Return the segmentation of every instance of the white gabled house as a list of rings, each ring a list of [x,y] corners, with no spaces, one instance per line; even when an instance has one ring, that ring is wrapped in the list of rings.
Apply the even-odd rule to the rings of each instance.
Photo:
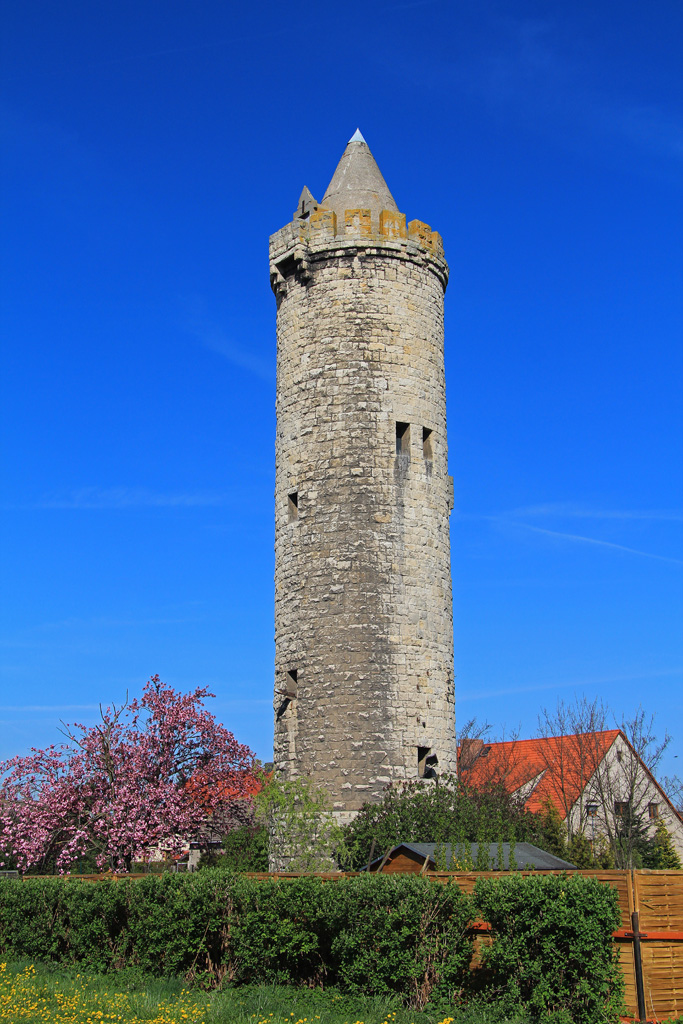
[[[542,812],[550,800],[566,823],[568,836],[582,831],[593,843],[607,840],[613,849],[619,848],[625,860],[629,860],[629,850],[639,828],[652,839],[661,823],[665,826],[678,857],[683,864],[683,816],[643,762],[623,731],[613,730],[487,744],[480,739],[463,741],[459,753],[459,775],[475,788],[499,783],[533,812]]]

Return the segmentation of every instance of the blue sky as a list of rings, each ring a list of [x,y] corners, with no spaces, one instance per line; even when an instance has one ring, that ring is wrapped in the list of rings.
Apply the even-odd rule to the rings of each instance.
[[[210,686],[216,715],[266,761],[272,752],[275,303],[268,284],[267,237],[289,220],[304,183],[320,199],[349,137],[360,126],[402,211],[441,232],[452,273],[445,303],[450,459],[457,501],[452,523],[457,713],[533,735],[538,709],[577,694],[600,695],[619,713],[643,704],[675,738],[665,769],[675,771],[683,733],[683,431],[681,130],[683,9],[677,1],[566,3],[494,0],[316,3],[63,2],[57,5],[4,3],[1,126],[3,161],[0,758],[54,741],[58,719],[93,721],[99,705],[137,692],[152,672],[178,688]]]

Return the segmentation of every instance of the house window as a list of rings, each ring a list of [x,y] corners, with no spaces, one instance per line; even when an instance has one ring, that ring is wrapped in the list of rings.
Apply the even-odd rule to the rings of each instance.
[[[423,449],[423,456],[425,460],[431,461],[433,458],[432,430],[425,427],[424,426],[422,431]]]
[[[655,802],[650,802],[648,805],[648,815],[650,820],[659,820],[659,803]]]
[[[396,421],[396,454],[410,458],[410,424]]]
[[[625,817],[628,813],[629,809],[629,801],[615,801],[614,806],[614,810],[615,816],[621,818]]]
[[[288,496],[288,511],[289,521],[292,522],[298,519],[298,491],[293,491]]]
[[[598,809],[598,805],[594,803],[586,804],[586,816],[589,818],[593,818],[597,816]]]

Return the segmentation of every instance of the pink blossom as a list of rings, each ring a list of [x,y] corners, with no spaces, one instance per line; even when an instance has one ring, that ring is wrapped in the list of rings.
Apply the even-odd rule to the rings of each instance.
[[[86,853],[94,850],[100,868],[129,872],[133,860],[143,858],[151,848],[161,844],[172,853],[179,852],[196,833],[203,822],[229,794],[233,800],[253,793],[254,755],[202,707],[205,699],[213,695],[201,687],[186,695],[175,691],[153,676],[145,686],[142,697],[121,708],[101,709],[101,722],[92,727],[76,724],[64,726],[67,742],[0,763],[0,853],[13,859],[21,872],[53,860],[61,873]]]

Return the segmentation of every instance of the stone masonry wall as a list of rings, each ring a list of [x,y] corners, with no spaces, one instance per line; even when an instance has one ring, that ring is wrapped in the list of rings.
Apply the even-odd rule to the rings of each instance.
[[[412,222],[407,232],[403,215],[381,214],[381,235],[374,234],[365,211],[347,211],[343,234],[337,235],[333,213],[319,209],[309,223],[295,221],[271,238],[271,280],[278,299],[275,578],[275,768],[289,779],[305,773],[328,791],[338,819],[349,821],[366,800],[378,798],[389,781],[416,778],[424,771],[425,750],[438,757],[437,771],[455,771],[455,742],[452,607],[448,519],[453,485],[448,476],[444,366],[443,297],[448,273],[438,235],[419,222]],[[397,454],[397,423],[409,424],[409,443],[405,433]]]

